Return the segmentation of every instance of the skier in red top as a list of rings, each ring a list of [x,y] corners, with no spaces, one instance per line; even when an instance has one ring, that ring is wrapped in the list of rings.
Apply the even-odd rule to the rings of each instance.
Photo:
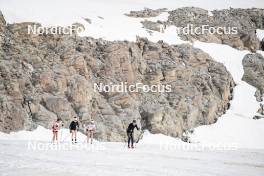
[[[55,143],[57,141],[58,144],[58,134],[60,127],[62,124],[61,122],[63,121],[59,118],[53,123],[52,128],[53,135],[52,142]]]

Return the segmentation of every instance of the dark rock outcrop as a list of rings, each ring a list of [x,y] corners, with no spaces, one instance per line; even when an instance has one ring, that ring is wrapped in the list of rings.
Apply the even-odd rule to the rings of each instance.
[[[1,26],[4,25],[6,25],[6,22],[3,15],[1,11],[0,12],[0,22]]]
[[[130,11],[130,13],[129,14],[125,14],[126,16],[140,18],[144,18],[155,17],[161,14],[161,13],[166,11],[168,9],[164,8],[158,9],[152,10],[154,9],[145,8],[144,10],[138,11]]]
[[[263,38],[260,43],[261,49],[263,52],[264,50],[264,38]]]
[[[161,22],[154,22],[146,20],[142,21],[141,22],[144,28],[148,29],[149,30],[161,32],[163,32],[165,32],[161,30],[163,30],[163,23]]]
[[[255,54],[247,54],[243,59],[244,74],[242,80],[246,81],[249,84],[253,86],[257,89],[255,93],[256,101],[261,102],[263,102],[264,84],[264,58],[261,54],[257,53]],[[253,119],[259,119],[264,118],[264,114],[263,105],[264,104],[260,103],[260,106],[257,112],[258,114],[253,117]]]
[[[253,86],[257,89],[255,93],[256,101],[261,102],[263,102],[264,84],[264,58],[261,54],[257,53],[255,54],[247,54],[244,58],[243,60],[244,74],[242,79],[248,83],[249,84]],[[263,105],[264,104],[260,103],[260,106],[257,112],[260,115],[256,115],[252,118],[256,120],[264,118],[264,112]]]
[[[264,116],[255,115],[253,118],[254,120],[258,120],[264,118]]]
[[[263,101],[264,85],[264,58],[261,54],[257,53],[255,54],[247,54],[243,59],[244,74],[242,79],[251,85],[257,88],[257,90],[255,94],[256,98],[256,100],[260,102]]]
[[[255,115],[253,118],[253,119],[258,120],[264,118],[264,106],[261,102],[260,105],[260,106],[257,112],[258,114],[259,115]]]

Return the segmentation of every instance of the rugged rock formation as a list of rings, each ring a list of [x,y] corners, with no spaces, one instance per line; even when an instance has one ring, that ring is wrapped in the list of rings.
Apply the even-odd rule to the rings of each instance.
[[[260,43],[260,47],[262,48],[260,48],[263,52],[264,50],[264,38],[263,38]]]
[[[259,102],[263,102],[264,84],[264,58],[261,54],[257,53],[255,54],[247,54],[243,59],[244,74],[242,79],[251,85],[257,88],[256,92],[255,93],[256,100]],[[263,104],[260,103],[260,107],[258,111],[258,113],[261,115],[257,115],[253,118],[256,119],[264,118],[263,108]]]
[[[158,9],[152,10],[154,9],[145,8],[144,10],[138,11],[130,11],[130,13],[129,14],[125,14],[126,16],[140,18],[144,18],[155,17],[161,14],[161,13],[166,11],[168,9],[164,8]]]
[[[257,97],[261,96],[261,98],[264,91],[264,58],[261,54],[257,53],[255,54],[247,54],[243,59],[244,74],[242,79],[251,85],[257,88],[259,90],[255,93]]]
[[[35,35],[27,33],[27,26],[34,23],[5,24],[3,17],[0,21],[1,36],[0,59],[0,130],[6,132],[24,129],[34,129],[38,124],[49,127],[51,121],[59,117],[68,125],[72,117],[78,115],[82,123],[86,123],[91,117],[95,120],[98,127],[97,138],[101,140],[116,141],[124,140],[126,125],[133,119],[139,120],[143,127],[154,133],[161,133],[173,136],[181,136],[184,131],[200,125],[214,123],[229,107],[229,101],[232,97],[232,91],[234,84],[232,77],[223,65],[212,60],[209,55],[189,45],[179,45],[171,46],[163,42],[153,43],[139,37],[137,42],[116,41],[112,42],[83,37],[63,35]],[[145,92],[102,92],[94,91],[94,83],[112,84],[120,84],[121,81],[130,84],[142,83],[148,85],[171,85],[172,92],[157,93]]]
[[[187,40],[191,41],[198,40],[205,42],[212,42],[217,43],[226,44],[238,49],[247,49],[253,51],[261,48],[260,43],[256,35],[256,29],[264,29],[264,9],[258,9],[254,8],[250,9],[233,9],[233,8],[222,10],[213,10],[210,16],[208,11],[200,8],[192,7],[186,7],[182,8],[179,8],[172,11],[168,11],[169,15],[168,20],[163,22],[157,21],[155,26],[155,22],[145,21],[142,22],[143,26],[144,27],[150,30],[160,31],[158,27],[162,22],[165,28],[170,25],[174,25],[183,29],[183,30],[176,31],[183,40]],[[205,29],[209,29],[210,28],[211,33],[207,30],[201,34],[197,34],[201,32],[203,25]],[[216,31],[219,28],[221,34],[217,34]],[[196,27],[198,32],[193,31]],[[142,13],[142,11],[138,11],[138,14]],[[187,29],[189,32],[187,33]]]
[[[161,32],[164,32],[163,26],[163,22],[160,21],[154,22],[147,20],[143,20],[145,21],[141,21],[142,24],[144,28],[148,29],[149,30]]]

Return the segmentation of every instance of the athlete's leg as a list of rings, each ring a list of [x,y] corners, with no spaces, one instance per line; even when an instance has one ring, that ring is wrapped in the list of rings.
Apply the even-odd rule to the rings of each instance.
[[[86,133],[87,133],[87,143],[89,143],[89,139],[90,135],[89,133],[90,133],[88,129]]]
[[[94,133],[92,130],[90,136],[91,134],[90,138],[91,136],[91,145],[93,141],[93,134],[94,136],[93,132]]]
[[[55,139],[58,143],[58,131],[56,131],[55,134]]]
[[[72,144],[74,141],[74,130],[71,130],[71,134]]]
[[[134,136],[132,132],[131,134],[131,139],[132,149],[134,146]]]
[[[74,130],[75,143],[77,143],[77,130]]]
[[[130,147],[131,137],[131,133],[127,133],[128,139],[128,147]]]
[[[55,131],[53,131],[53,135],[52,140],[53,144],[55,141]]]

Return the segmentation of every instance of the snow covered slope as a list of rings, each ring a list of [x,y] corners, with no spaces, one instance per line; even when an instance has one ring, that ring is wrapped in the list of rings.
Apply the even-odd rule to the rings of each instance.
[[[249,52],[247,51],[241,51],[234,49],[229,46],[210,43],[195,42],[193,46],[203,50],[211,55],[215,60],[224,64],[232,75],[237,85],[234,90],[234,97],[231,103],[230,109],[219,119],[217,123],[207,126],[201,126],[195,129],[195,133],[191,135],[191,140],[194,141],[204,143],[236,143],[239,147],[254,148],[260,148],[264,149],[264,141],[260,140],[264,134],[264,119],[256,120],[251,119],[256,113],[259,107],[259,104],[256,100],[254,96],[256,89],[250,85],[245,82],[241,80],[244,73],[242,63],[243,56]]]
[[[218,1],[214,2],[207,0],[192,0],[188,1],[182,0],[143,0],[145,1],[137,0],[110,0],[112,1],[104,0],[77,0],[73,1],[57,0],[56,1],[52,0],[39,1],[31,0],[10,0],[6,1],[0,0],[0,7],[6,19],[9,23],[31,21],[39,22],[43,25],[69,25],[75,22],[80,22],[85,25],[87,31],[82,35],[89,35],[98,38],[102,38],[108,40],[127,40],[134,41],[136,35],[141,36],[146,36],[151,37],[142,27],[140,23],[141,19],[130,18],[123,15],[132,10],[141,10],[145,7],[156,9],[159,8],[164,8],[173,9],[181,7],[190,6],[199,7],[210,10],[217,9],[222,9],[231,7],[236,8],[264,7],[264,2],[261,0],[246,0],[248,1],[230,0]],[[177,36],[172,27],[172,29],[167,30],[167,33],[162,35],[155,32],[155,33],[152,37],[154,41],[166,38],[166,41],[170,43],[179,43]],[[166,18],[167,14],[163,13],[159,18],[161,20]],[[89,18],[92,23],[90,24],[83,18]],[[158,18],[151,18],[154,20]]]
[[[87,29],[80,35],[87,36],[91,36],[108,40],[126,40],[135,41],[136,36],[147,37],[153,41],[162,40],[170,44],[175,44],[184,43],[184,41],[180,40],[175,31],[175,27],[170,27],[166,29],[164,33],[155,32],[151,35],[143,29],[141,23],[142,19],[131,18],[123,15],[131,10],[141,10],[145,7],[152,8],[164,8],[173,9],[185,6],[192,6],[201,7],[209,10],[233,7],[249,8],[252,7],[264,8],[264,2],[261,0],[255,0],[241,1],[237,0],[212,2],[207,0],[192,1],[154,0],[148,0],[144,1],[138,0],[115,0],[111,1],[103,0],[81,0],[69,1],[59,0],[55,1],[49,0],[42,1],[26,0],[22,1],[16,0],[11,0],[7,1],[0,1],[0,7],[8,23],[18,22],[33,21],[42,23],[44,25],[69,25],[75,22],[80,22],[84,24]],[[264,119],[258,120],[253,120],[252,117],[256,112],[258,108],[258,104],[254,97],[255,88],[240,80],[243,74],[242,60],[244,56],[249,51],[239,51],[225,45],[195,42],[194,46],[203,50],[208,53],[215,59],[225,65],[232,75],[238,86],[234,89],[234,99],[231,103],[231,107],[229,111],[219,119],[217,123],[212,125],[198,127],[192,135],[190,140],[203,144],[236,143],[237,147],[246,148],[259,148],[264,149],[264,141],[262,140],[264,133]],[[168,14],[165,12],[159,16],[151,19],[149,20],[166,19]],[[91,24],[84,20],[85,17],[91,19]],[[150,141],[159,141],[156,135]],[[30,134],[25,132],[21,132],[26,136]],[[43,139],[50,140],[43,136]],[[16,134],[11,134],[11,136],[16,136]]]

